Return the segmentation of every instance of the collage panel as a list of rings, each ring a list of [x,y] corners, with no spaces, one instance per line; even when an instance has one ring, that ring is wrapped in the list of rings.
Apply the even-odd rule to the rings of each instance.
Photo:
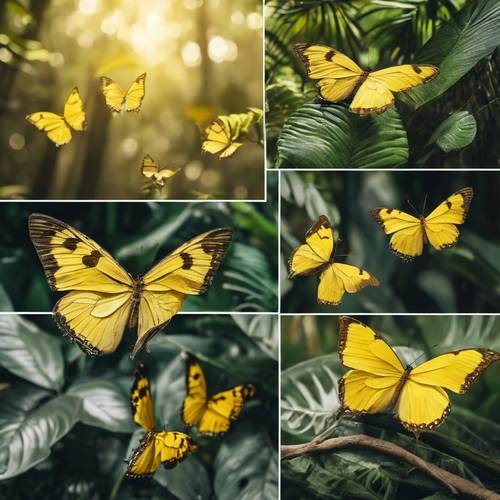
[[[193,499],[278,498],[278,315],[203,315],[181,314],[173,319],[168,335],[159,334],[151,341],[150,350],[132,361],[126,345],[107,357],[88,357],[66,338],[62,338],[49,315],[30,315],[0,314],[1,434],[0,498],[37,498],[102,498],[127,499],[146,498]]]
[[[263,24],[261,0],[175,1],[153,0],[104,2],[99,0],[5,1],[0,6],[0,87],[3,95],[0,104],[0,199],[183,199],[262,200],[265,196],[264,134],[262,128],[263,100]]]
[[[153,284],[152,293],[173,290],[184,294],[174,306],[174,313],[178,310],[200,312],[231,311],[276,312],[278,308],[277,262],[278,258],[277,199],[278,175],[270,175],[268,185],[268,201],[259,203],[195,203],[130,203],[8,202],[0,204],[0,217],[3,223],[3,232],[0,238],[0,285],[3,290],[2,311],[49,312],[68,290],[84,290],[103,294],[124,292],[121,286],[110,288],[109,279],[123,281],[142,279],[144,283],[164,280],[163,287]],[[163,278],[156,268],[166,274],[176,271],[179,277],[175,279]],[[91,245],[78,245],[77,238],[94,240]],[[89,256],[99,254],[103,257],[95,262]],[[112,261],[116,261],[117,270],[109,270]],[[51,241],[43,235],[51,231]],[[105,274],[94,275],[95,269]],[[75,284],[80,278],[83,283]]]
[[[494,0],[477,0],[396,2],[375,0],[357,1],[325,1],[267,0],[266,5],[266,113],[268,166],[276,168],[302,169],[427,168],[474,169],[479,168],[495,169],[499,167],[500,150],[497,138],[500,132],[498,87],[500,79],[498,47],[500,43],[498,2]]]
[[[500,311],[499,291],[500,279],[500,227],[498,223],[500,178],[499,172],[451,171],[400,172],[394,171],[347,172],[317,171],[282,171],[281,176],[281,252],[280,273],[281,312],[293,313],[496,313]]]
[[[500,487],[498,463],[498,429],[500,424],[498,411],[500,363],[499,316],[443,316],[427,315],[381,316],[287,315],[281,318],[281,499],[340,499],[375,498],[397,499],[448,498],[497,498]]]

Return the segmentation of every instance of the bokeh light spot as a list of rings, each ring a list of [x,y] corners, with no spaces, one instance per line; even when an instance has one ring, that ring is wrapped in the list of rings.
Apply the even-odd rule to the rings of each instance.
[[[190,41],[185,44],[182,50],[182,57],[184,62],[186,66],[190,67],[194,67],[200,65],[201,61],[201,51],[199,45],[195,42]]]
[[[91,15],[95,13],[98,9],[99,5],[99,0],[80,0],[79,5],[79,11],[86,15]]]
[[[0,49],[0,61],[4,63],[9,63],[12,59],[13,58],[12,54],[7,48],[3,47],[1,48]]]
[[[137,152],[138,148],[138,142],[135,138],[129,137],[122,141],[121,148],[122,151],[125,156],[131,157]]]
[[[251,29],[257,30],[262,28],[263,24],[262,23],[262,15],[258,12],[252,12],[254,13],[250,13],[247,17],[247,26]]]
[[[9,140],[9,144],[11,148],[17,151],[19,151],[24,148],[25,144],[25,138],[22,134],[16,133],[14,133],[10,135]]]
[[[203,4],[203,0],[184,0],[184,5],[186,9],[193,10],[198,8],[202,6]]]
[[[59,68],[63,66],[65,62],[65,60],[63,54],[59,52],[53,52],[49,54],[49,56],[48,60],[50,65],[55,68]]]
[[[93,35],[89,32],[82,32],[78,37],[77,41],[81,48],[91,48],[94,42],[94,38]]]
[[[212,188],[217,187],[220,181],[220,175],[217,171],[211,170],[205,170],[201,176],[200,180],[202,184],[202,185],[208,188]]]
[[[247,187],[242,185],[237,185],[234,190],[234,194],[237,199],[246,199],[248,196],[248,191]]]
[[[184,172],[185,176],[188,180],[193,181],[197,180],[201,176],[203,168],[203,166],[202,162],[198,161],[195,160],[188,163],[184,168]]]
[[[236,25],[243,25],[245,22],[245,16],[243,12],[239,11],[234,11],[231,15],[231,22]]]

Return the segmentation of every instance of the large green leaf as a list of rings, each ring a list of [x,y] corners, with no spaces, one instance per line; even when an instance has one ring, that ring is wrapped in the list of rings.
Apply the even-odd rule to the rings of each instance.
[[[64,367],[60,343],[58,339],[42,331],[35,325],[19,316],[13,315],[0,315],[0,365],[20,377],[44,388],[58,390],[62,387],[64,379],[63,375]]]
[[[305,435],[303,439],[311,438],[324,430],[333,422],[335,413],[339,406],[338,391],[338,379],[341,366],[337,355],[324,355],[295,365],[284,371],[281,378],[281,420],[282,430],[294,435]]]
[[[278,317],[275,315],[231,315],[233,320],[245,334],[252,338],[261,349],[264,352],[274,359],[278,360],[279,342],[279,326]]]
[[[132,432],[135,428],[132,418],[129,396],[125,394],[119,385],[110,380],[95,379],[75,383],[68,389],[67,394],[79,397],[82,401],[82,408],[81,421],[88,425],[105,429],[114,432],[123,432],[127,433]]]
[[[51,447],[70,431],[79,418],[81,410],[81,401],[78,397],[67,395],[60,395],[37,407],[29,404],[15,407],[11,409],[7,419],[3,418],[2,427],[9,427],[9,433],[2,434],[2,442],[0,448],[8,448],[8,458],[0,473],[0,480],[7,479],[21,474],[47,458],[51,452]]]
[[[429,143],[435,144],[445,152],[463,148],[469,145],[475,138],[477,130],[476,118],[467,111],[455,112],[439,125],[430,138]]]
[[[344,105],[310,102],[305,104],[286,121],[278,142],[279,166],[290,168],[357,168],[398,167],[404,165],[408,159],[408,147],[407,136],[397,110],[392,109],[379,116],[360,117],[348,110]]]
[[[252,499],[273,500],[277,498],[278,492],[278,453],[271,443],[268,434],[256,427],[240,425],[236,431],[225,438],[215,458],[215,472],[214,489],[217,500]]]
[[[438,65],[440,69],[440,75],[434,80],[411,90],[402,98],[410,104],[415,109],[442,94],[453,85],[469,71],[481,60],[493,52],[500,44],[500,32],[498,28],[500,21],[500,2],[496,0],[470,0],[464,7],[457,16],[453,17],[447,24],[442,27],[416,55],[416,60],[420,63],[432,63]]]

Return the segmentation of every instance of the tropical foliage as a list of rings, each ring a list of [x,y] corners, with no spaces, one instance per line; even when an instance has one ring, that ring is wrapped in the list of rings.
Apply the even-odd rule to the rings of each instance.
[[[268,3],[266,25],[266,69],[268,153],[269,161],[278,167],[309,168],[442,167],[459,168],[496,167],[500,155],[496,138],[500,132],[498,80],[500,4],[495,0],[423,0],[404,2],[385,0],[302,1],[294,0],[272,0]],[[307,79],[303,65],[294,54],[293,45],[300,42],[322,43],[341,50],[368,70],[406,63],[431,63],[440,67],[439,78],[397,97],[397,107],[381,116],[361,118],[349,112],[344,103],[332,104],[319,101],[313,83]]]
[[[42,268],[28,234],[27,221],[29,214],[39,212],[55,217],[82,230],[120,261],[132,275],[142,274],[164,256],[189,239],[210,229],[229,227],[234,229],[233,242],[208,292],[201,296],[188,296],[182,308],[187,311],[277,311],[277,305],[277,177],[273,175],[268,178],[268,203],[159,203],[100,204],[12,202],[0,205],[0,217],[4,223],[0,241],[0,284],[13,304],[15,311],[49,311],[59,296],[49,289]],[[8,310],[8,303],[2,302],[0,310]]]
[[[68,499],[106,498],[111,499],[162,498],[189,500],[252,498],[275,499],[277,494],[278,470],[276,442],[278,429],[277,388],[277,318],[273,316],[181,316],[174,318],[168,333],[158,333],[150,344],[150,352],[142,354],[140,361],[131,361],[126,345],[108,357],[89,358],[74,345],[60,336],[50,316],[31,316],[1,315],[0,320],[0,378],[1,382],[0,401],[0,497],[14,500],[63,498]],[[199,445],[199,451],[170,471],[161,467],[151,480],[125,479],[126,464],[143,433],[131,418],[130,395],[134,366],[143,360],[150,373],[158,429],[188,432]],[[181,409],[185,394],[185,367],[180,352],[187,349],[199,358],[206,374],[209,391],[225,390],[239,383],[252,383],[256,388],[255,396],[246,403],[244,410],[227,434],[221,437],[206,437],[184,427],[181,418]]]
[[[500,308],[500,270],[498,258],[500,254],[500,227],[496,215],[500,209],[497,193],[500,188],[500,176],[493,172],[375,172],[302,172],[282,171],[281,176],[281,278],[282,312],[380,312],[384,313],[419,312],[498,312]],[[465,223],[461,226],[458,244],[453,248],[437,251],[427,245],[422,255],[407,264],[391,252],[388,238],[367,211],[371,208],[380,207],[395,208],[416,215],[408,200],[421,212],[426,199],[425,216],[454,192],[466,186],[472,187],[475,194]],[[287,261],[292,250],[303,242],[305,232],[321,214],[328,216],[334,227],[337,239],[336,260],[360,266],[376,276],[381,283],[379,288],[367,288],[355,294],[346,294],[339,307],[318,305],[316,300],[317,278],[310,277],[287,278]]]
[[[499,419],[500,389],[500,362],[488,368],[464,395],[450,393],[452,402],[451,413],[443,425],[435,431],[422,433],[418,441],[400,425],[389,412],[356,418],[342,417],[326,435],[333,437],[364,434],[394,443],[430,462],[486,488],[496,491],[500,489]],[[332,427],[339,407],[338,380],[346,372],[337,355],[338,318],[331,316],[299,316],[282,318],[282,376],[281,408],[282,444],[305,443]],[[282,461],[282,497],[289,499],[314,498],[397,499],[448,498],[448,491],[446,487],[402,461],[377,452],[359,448],[349,448],[333,453],[320,453]],[[358,318],[373,328],[395,347],[405,361],[419,363],[438,354],[465,347],[481,347],[500,351],[499,322],[498,317],[478,316],[428,316],[385,316]]]

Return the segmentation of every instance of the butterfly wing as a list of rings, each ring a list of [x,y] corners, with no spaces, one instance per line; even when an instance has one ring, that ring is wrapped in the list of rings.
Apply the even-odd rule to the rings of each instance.
[[[440,425],[450,412],[450,400],[444,388],[459,394],[464,393],[478,376],[492,363],[500,359],[500,353],[486,349],[462,349],[435,357],[411,370],[409,377],[402,389],[396,405],[396,413],[403,426],[409,430],[418,434],[421,431],[434,429]]]
[[[318,294],[318,302],[322,304],[339,305],[345,292],[352,293],[356,293],[364,288],[368,286],[379,286],[379,281],[372,275],[365,270],[358,267],[342,263],[330,263],[322,272],[319,277]]]
[[[425,218],[425,232],[428,240],[431,245],[438,250],[441,250],[455,246],[458,240],[459,232],[456,226],[465,222],[473,195],[473,189],[469,187],[460,190],[449,197]]]
[[[190,426],[197,425],[205,409],[207,401],[206,380],[201,366],[195,356],[189,353],[182,353],[185,359],[186,369],[186,396],[183,404],[182,413],[182,419],[185,425]]]
[[[133,418],[135,422],[147,431],[153,430],[155,426],[154,412],[152,399],[151,386],[146,367],[142,362],[135,370],[135,378],[131,392],[131,402]]]
[[[158,173],[158,166],[154,159],[148,154],[144,156],[142,163],[142,174],[146,177],[150,178],[154,176]]]
[[[299,275],[310,275],[317,271],[319,268],[329,262],[334,248],[334,239],[333,230],[329,220],[326,216],[322,215],[318,219],[307,232],[305,237],[306,243],[296,248],[292,253],[289,260],[289,279]]]
[[[145,436],[129,462],[127,469],[126,476],[135,478],[139,478],[151,476],[155,473],[161,463],[168,469],[174,467],[192,453],[197,450],[197,446],[189,436],[180,432],[158,432],[150,431]]]
[[[405,370],[399,359],[389,345],[373,330],[361,322],[350,317],[342,316],[339,320],[339,333],[338,350],[340,359],[343,364],[351,369],[339,382],[339,397],[341,405],[341,411],[352,414],[373,413],[381,411],[389,405],[395,396],[399,384]]]
[[[228,431],[231,422],[237,419],[241,412],[247,399],[253,396],[255,388],[251,385],[239,385],[231,389],[216,394],[209,399],[198,425],[198,429],[200,433],[214,435],[221,435]]]
[[[74,130],[81,131],[85,130],[86,126],[86,114],[84,110],[84,105],[78,89],[76,86],[70,93],[65,103],[64,110],[64,119]]]
[[[424,235],[421,222],[419,219],[399,210],[384,208],[376,208],[368,210],[375,220],[382,228],[387,235],[392,235],[390,242],[390,246],[393,252],[405,261],[409,261],[417,256],[422,254],[424,239]]]
[[[346,99],[351,96],[359,84],[365,72],[353,61],[348,57],[338,51],[326,46],[313,44],[296,44],[294,47],[295,51],[301,59],[306,67],[309,78],[319,80],[318,84],[320,96],[325,100],[332,102],[336,102]]]
[[[100,81],[101,83],[101,89],[105,99],[106,104],[113,112],[117,113],[121,112],[125,98],[125,93],[118,84],[117,84],[111,79],[107,77],[101,77]]]
[[[426,82],[436,77],[439,73],[438,67],[430,65],[401,65],[387,68],[369,73],[364,77],[365,79],[358,88],[350,106],[351,111],[360,115],[377,114],[383,113],[394,104],[394,92],[401,92]]]
[[[139,112],[143,100],[145,96],[145,85],[146,73],[139,75],[129,88],[126,94],[125,99],[126,108],[127,112],[133,111],[137,113]]]
[[[104,354],[114,351],[121,339],[130,312],[133,282],[131,277],[110,255],[91,239],[70,226],[54,218],[41,214],[31,214],[29,221],[30,236],[44,269],[50,288],[56,291],[72,291],[59,300],[54,309],[55,320],[64,333],[69,335],[88,354]]]
[[[139,319],[138,338],[134,347],[133,356],[137,353],[146,342],[160,329],[167,324],[180,308],[185,294],[194,295],[205,293],[212,281],[214,276],[220,265],[232,238],[232,229],[222,228],[206,232],[194,238],[181,246],[162,260],[142,277],[143,289],[139,311]]]
[[[54,113],[42,111],[30,114],[26,116],[26,120],[35,126],[39,130],[46,132],[49,139],[57,145],[55,146],[60,146],[69,143],[72,138],[71,130],[62,116]]]

